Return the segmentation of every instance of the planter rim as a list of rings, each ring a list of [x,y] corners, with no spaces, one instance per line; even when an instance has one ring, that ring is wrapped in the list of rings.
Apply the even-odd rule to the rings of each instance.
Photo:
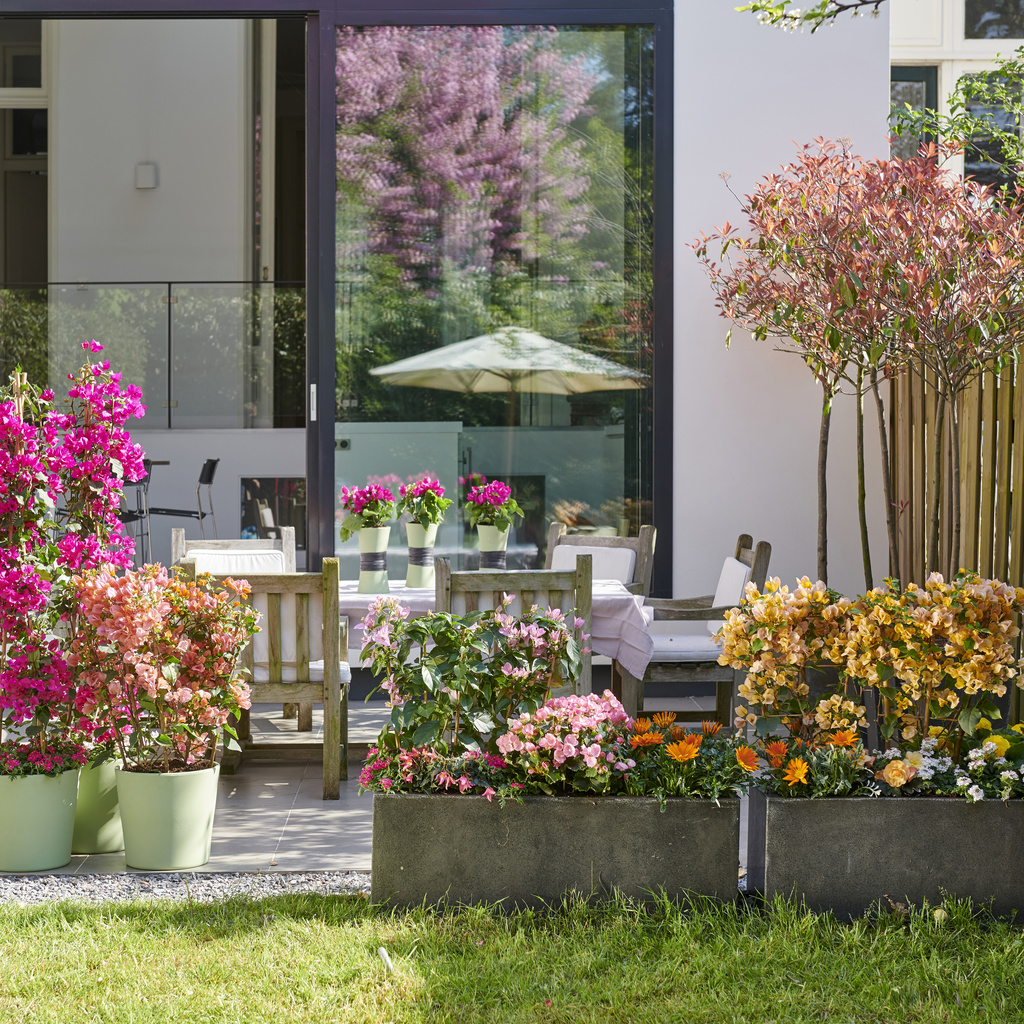
[[[527,794],[522,797],[522,803],[538,801],[566,801],[599,803],[620,802],[636,803],[645,802],[659,802],[656,796],[631,796],[620,794],[594,794],[578,793],[557,795],[539,794]],[[385,792],[373,791],[373,799],[411,798],[432,799],[443,798],[452,800],[469,801],[475,799],[483,799],[483,794],[431,793]],[[671,803],[713,804],[736,803],[741,799],[735,796],[712,798],[705,798],[672,796],[665,799]],[[520,800],[508,800],[508,804],[517,805]],[[492,801],[493,806],[501,807],[499,803]]]

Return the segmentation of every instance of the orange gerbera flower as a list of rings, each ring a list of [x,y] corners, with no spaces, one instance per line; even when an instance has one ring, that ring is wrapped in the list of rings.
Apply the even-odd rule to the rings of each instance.
[[[689,734],[681,740],[667,745],[666,751],[670,757],[679,762],[684,763],[697,757],[701,746],[702,737],[696,734]]]
[[[845,748],[853,747],[858,742],[858,737],[855,731],[851,730],[836,730],[829,738],[829,745],[834,747]]]
[[[736,749],[736,759],[741,768],[749,772],[754,772],[757,768],[757,755],[753,748],[749,746],[742,746]]]
[[[649,732],[652,727],[652,723],[650,719],[640,717],[634,720],[632,732],[635,734],[640,734]]]
[[[662,733],[654,731],[631,735],[630,740],[631,746],[634,750],[658,745],[663,741],[664,737]]]
[[[808,763],[803,759],[798,757],[792,759],[787,766],[783,778],[791,787],[797,783],[807,784]]]
[[[788,753],[788,745],[785,741],[777,740],[768,744],[765,748],[765,754],[772,768],[779,768],[783,763]]]
[[[676,713],[668,711],[655,713],[653,716],[654,725],[661,728],[667,728],[676,720]]]
[[[715,721],[702,721],[701,724],[703,734],[710,737],[716,735],[721,730],[722,726],[721,722]]]

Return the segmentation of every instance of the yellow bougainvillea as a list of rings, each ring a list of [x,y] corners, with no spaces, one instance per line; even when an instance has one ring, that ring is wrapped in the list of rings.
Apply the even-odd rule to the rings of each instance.
[[[948,583],[939,573],[931,574],[923,588],[911,583],[901,592],[892,587],[869,591],[848,608],[849,626],[845,640],[836,639],[830,651],[832,659],[844,661],[847,673],[878,689],[884,700],[883,728],[889,735],[898,727],[906,741],[929,733],[930,719],[955,719],[965,711],[977,715],[990,712],[989,697],[1001,697],[1018,672],[1013,640],[1020,633],[1014,617],[1024,608],[1024,590],[962,570]],[[960,722],[970,734],[980,722]]]

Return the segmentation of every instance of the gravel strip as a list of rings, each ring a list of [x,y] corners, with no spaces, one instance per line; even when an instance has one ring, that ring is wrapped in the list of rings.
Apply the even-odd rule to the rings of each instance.
[[[27,905],[67,900],[87,903],[126,902],[138,899],[161,899],[202,902],[211,902],[246,895],[253,899],[292,893],[331,895],[370,894],[370,872],[253,873],[249,872],[214,873],[177,872],[140,873],[116,874],[0,875],[0,902]]]

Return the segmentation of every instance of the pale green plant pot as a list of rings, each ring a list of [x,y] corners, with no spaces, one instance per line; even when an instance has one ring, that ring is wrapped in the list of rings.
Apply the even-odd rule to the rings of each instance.
[[[210,768],[192,772],[160,773],[127,772],[118,766],[115,771],[124,837],[125,858],[128,867],[147,870],[179,870],[201,866],[210,858],[220,765]]]
[[[13,777],[0,775],[0,871],[41,871],[62,867],[70,862],[79,783],[79,769],[75,768],[55,777],[41,776]]]
[[[429,524],[426,528],[417,523],[408,523],[407,532],[409,551],[409,560],[405,586],[412,588],[426,588],[433,589],[435,585],[435,575],[433,550],[436,540],[438,524]]]
[[[81,772],[72,846],[72,852],[80,854],[95,854],[117,852],[125,849],[117,793],[115,770],[116,762],[108,760],[98,765],[83,768]]]
[[[508,526],[503,531],[492,525],[479,524],[477,528],[479,540],[480,560],[480,570],[501,571],[506,570],[506,554],[509,532]]]
[[[387,567],[387,549],[390,536],[391,526],[373,528],[367,527],[357,531],[360,554],[360,570],[357,588],[357,593],[390,594]]]

